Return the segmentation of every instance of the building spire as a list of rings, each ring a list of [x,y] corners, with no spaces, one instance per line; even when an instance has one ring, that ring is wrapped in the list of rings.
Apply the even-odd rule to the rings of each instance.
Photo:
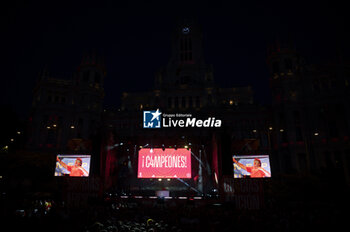
[[[98,54],[96,50],[93,50],[89,52],[85,52],[82,58],[80,65],[78,69],[79,71],[82,67],[87,66],[94,66],[104,71],[105,73],[105,65],[104,58]]]

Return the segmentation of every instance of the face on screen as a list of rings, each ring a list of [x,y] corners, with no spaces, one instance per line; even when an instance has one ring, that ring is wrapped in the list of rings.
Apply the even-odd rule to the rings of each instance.
[[[191,178],[191,151],[183,148],[173,149],[166,149],[156,148],[152,149],[148,148],[144,148],[139,150],[138,165],[138,178]]]
[[[57,155],[56,160],[55,176],[62,176],[81,177],[85,177],[89,176],[90,162],[90,155]]]
[[[241,155],[243,156],[232,156],[233,164],[234,178],[267,178],[271,177],[271,169],[270,165],[269,156],[267,155],[255,155],[245,156]]]

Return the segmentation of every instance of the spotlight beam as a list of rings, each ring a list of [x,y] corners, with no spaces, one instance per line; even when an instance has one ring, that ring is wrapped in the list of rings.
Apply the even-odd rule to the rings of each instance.
[[[198,193],[203,193],[201,192],[195,188],[191,186],[186,182],[183,180],[179,178],[176,179],[178,180],[182,183],[186,185],[187,187],[191,187],[189,188],[191,189]]]

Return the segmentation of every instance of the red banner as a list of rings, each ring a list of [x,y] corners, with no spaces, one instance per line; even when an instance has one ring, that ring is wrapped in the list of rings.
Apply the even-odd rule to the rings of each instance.
[[[178,148],[177,150],[173,149],[169,149],[153,148],[155,149],[148,148],[144,148],[139,150],[138,164],[138,178],[191,178],[191,149]]]

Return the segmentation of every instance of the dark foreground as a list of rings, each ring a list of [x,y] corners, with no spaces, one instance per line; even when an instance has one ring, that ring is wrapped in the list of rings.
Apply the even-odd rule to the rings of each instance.
[[[251,231],[299,231],[309,230],[313,231],[338,228],[345,221],[348,214],[346,201],[343,205],[337,205],[342,202],[334,199],[333,203],[319,201],[315,202],[309,201],[282,201],[278,202],[272,199],[268,200],[261,209],[238,209],[234,202],[224,203],[202,200],[165,201],[155,200],[146,204],[141,200],[130,199],[113,201],[103,200],[90,202],[88,206],[80,209],[70,209],[61,203],[53,202],[49,210],[43,201],[31,202],[32,206],[23,211],[3,208],[2,213],[2,226],[8,226],[8,231],[91,231],[132,231],[136,232],[147,231]]]

